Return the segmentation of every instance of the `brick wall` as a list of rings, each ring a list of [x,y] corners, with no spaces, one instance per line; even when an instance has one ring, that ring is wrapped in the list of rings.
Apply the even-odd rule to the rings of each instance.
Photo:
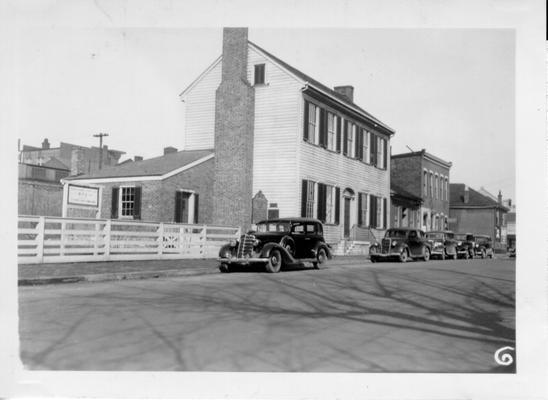
[[[199,196],[199,208],[198,223],[210,224],[214,223],[212,216],[212,198],[213,176],[212,172],[214,163],[213,158],[188,170],[175,175],[162,181],[138,181],[127,183],[116,182],[100,184],[103,186],[101,218],[111,218],[112,187],[125,186],[141,186],[142,190],[141,207],[141,220],[145,221],[166,222],[173,222],[175,217],[175,194],[177,189],[186,189],[196,192]]]
[[[62,216],[62,211],[63,187],[59,184],[48,183],[29,181],[19,181],[18,188],[18,211],[19,215]]]
[[[422,197],[422,180],[421,173],[422,175],[421,156],[414,156],[416,157],[392,158],[390,163],[391,169],[390,174],[390,178],[392,182],[414,195],[418,197]]]
[[[446,214],[444,215],[449,215],[449,200],[443,200],[437,198],[433,198],[429,196],[431,195],[425,196],[424,195],[420,197],[422,197],[424,201],[424,206],[436,212],[440,212]],[[448,192],[450,185],[450,174],[448,169],[424,159],[421,171],[425,168],[429,171],[443,175],[449,177],[448,188]],[[449,199],[449,192],[447,198]]]
[[[468,232],[472,233],[489,235],[493,240],[495,237],[495,215],[493,209],[451,209],[449,213],[450,218],[456,218],[456,222],[448,224],[450,229],[456,232],[464,233]]]
[[[242,226],[245,230],[250,226],[252,213],[253,157],[254,95],[254,90],[247,81],[247,30],[238,28],[225,28],[223,32],[223,47],[222,78],[221,83],[216,92],[215,117],[215,180],[213,186],[213,220],[215,224],[235,226]]]

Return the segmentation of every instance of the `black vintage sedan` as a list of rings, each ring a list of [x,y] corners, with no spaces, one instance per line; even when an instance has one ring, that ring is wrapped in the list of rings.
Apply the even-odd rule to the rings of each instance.
[[[230,272],[231,266],[240,265],[264,264],[266,271],[273,273],[279,272],[283,265],[302,264],[306,262],[311,263],[317,269],[332,257],[331,251],[323,236],[323,225],[319,220],[308,218],[282,218],[278,219],[267,220],[257,223],[255,229],[241,236],[239,240],[234,240],[222,247],[219,252],[220,272]]]
[[[457,254],[459,258],[469,259],[470,258],[474,258],[476,241],[475,236],[471,233],[456,233],[455,238],[457,241]]]
[[[431,231],[426,233],[427,240],[431,243],[432,249],[432,256],[437,257],[443,260],[446,258],[457,259],[457,242],[454,237],[454,233],[451,231]]]
[[[370,258],[371,262],[375,262],[386,259],[396,259],[401,262],[405,262],[411,259],[421,259],[425,261],[429,261],[432,250],[431,244],[425,239],[425,233],[421,230],[413,228],[393,228],[387,230],[384,237],[380,243],[374,243],[370,248]]]

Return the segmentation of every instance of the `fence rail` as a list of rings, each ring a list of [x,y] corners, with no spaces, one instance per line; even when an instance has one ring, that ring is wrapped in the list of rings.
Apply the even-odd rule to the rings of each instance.
[[[124,221],[117,220],[27,216],[18,216],[18,262],[27,264],[38,263],[119,260],[147,260],[193,258],[214,258],[223,244],[232,239],[240,237],[240,228],[217,226]]]

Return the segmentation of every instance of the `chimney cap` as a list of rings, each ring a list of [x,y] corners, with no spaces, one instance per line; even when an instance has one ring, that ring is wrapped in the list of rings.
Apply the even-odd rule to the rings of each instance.
[[[46,138],[45,137],[42,143],[42,149],[48,149],[50,148],[50,144],[48,139]]]
[[[170,146],[164,148],[164,155],[165,155],[178,152],[178,149],[174,147]]]

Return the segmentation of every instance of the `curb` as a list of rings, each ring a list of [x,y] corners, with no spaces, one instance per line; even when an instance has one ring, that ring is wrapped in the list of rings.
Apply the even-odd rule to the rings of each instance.
[[[169,277],[194,276],[199,276],[219,273],[217,268],[193,268],[191,269],[176,269],[156,271],[143,271],[131,272],[109,273],[87,274],[71,276],[31,278],[24,278],[18,279],[18,286],[32,286],[54,284],[67,284],[71,283],[96,282],[149,279]],[[331,266],[346,265],[358,265],[362,263],[370,263],[369,259],[365,257],[361,259],[357,257],[350,260],[334,257],[330,262]]]

